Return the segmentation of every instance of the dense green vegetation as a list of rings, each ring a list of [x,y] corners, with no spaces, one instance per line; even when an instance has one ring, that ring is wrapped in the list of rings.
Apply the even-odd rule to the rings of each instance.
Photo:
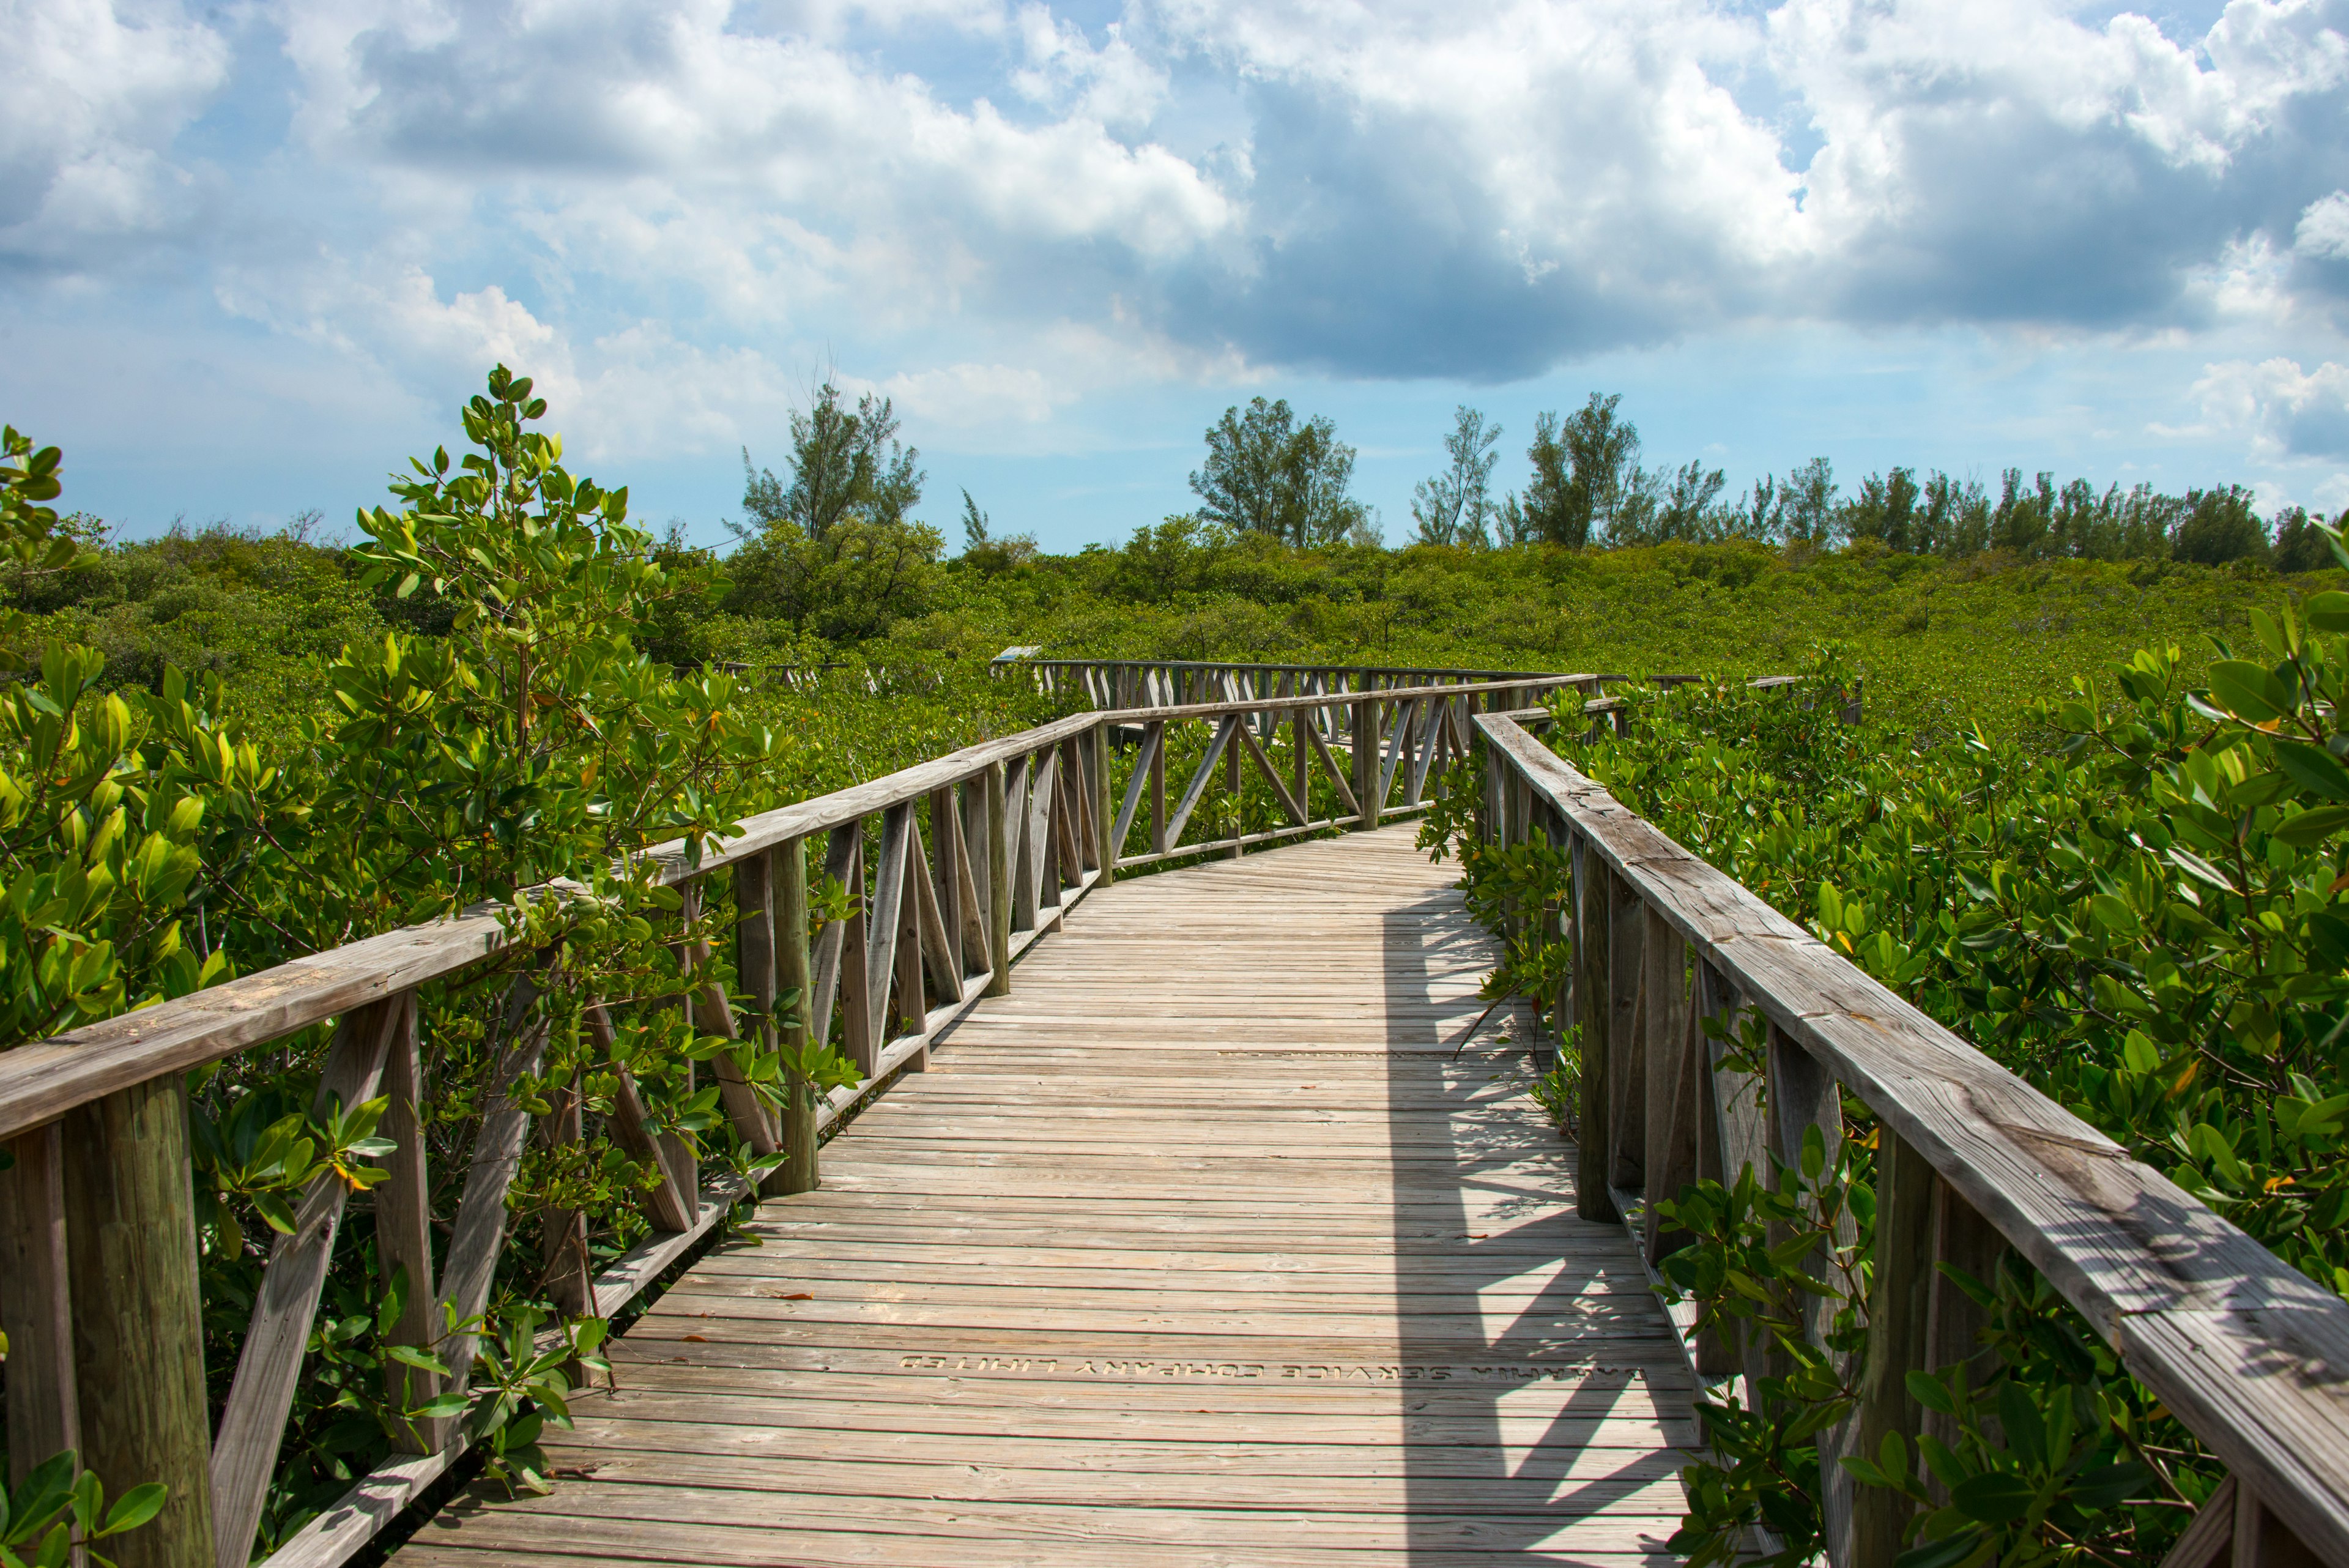
[[[1556,747],[1644,815],[2327,1286],[2349,1295],[2349,1168],[2343,1163],[2349,1079],[2342,1022],[2349,1012],[2349,593],[2319,591],[2292,611],[2271,585],[2268,607],[2192,671],[2176,646],[2144,649],[2054,701],[1983,702],[1986,722],[1936,738],[1878,718],[1847,726],[1826,700],[1807,707],[1729,685],[1639,698],[1631,735],[1583,739],[1581,722],[1560,724]],[[1916,1563],[2157,1561],[2222,1472],[2044,1282],[2013,1262],[1981,1287],[1993,1323],[1981,1356],[1911,1390],[1959,1417],[1960,1440],[1860,1455],[1854,1474],[1916,1500]],[[1704,1411],[1721,1458],[1694,1467],[1686,1549],[1701,1563],[1733,1561],[1747,1521],[1767,1521],[1800,1561],[1818,1534],[1816,1429],[1852,1407],[1861,1362],[1840,1370],[1825,1352],[1861,1345],[1874,1231],[1877,1129],[1864,1105],[1847,1101],[1846,1145],[1809,1151],[1798,1170],[1685,1189],[1666,1210],[1692,1244],[1664,1266],[1713,1324],[1772,1345],[1781,1367],[1743,1400]],[[1431,834],[1462,854],[1473,902],[1490,918],[1567,896],[1565,862],[1540,845],[1500,854],[1465,841],[1448,815]],[[1516,944],[1514,984],[1554,981],[1559,942],[1536,935]],[[1847,687],[1855,670],[1839,649],[1811,671],[1821,693]],[[1826,1347],[1806,1338],[1806,1306],[1823,1295],[1837,1304]]]
[[[892,670],[971,671],[1007,644],[1037,642],[1051,654],[1430,664],[1648,672],[1784,671],[1823,637],[1853,646],[1875,708],[1920,725],[2012,710],[2014,698],[2059,693],[2071,677],[2147,643],[2178,641],[2193,651],[2209,633],[2240,634],[2250,608],[2277,596],[2278,576],[2250,562],[2215,568],[2168,562],[2025,561],[1996,551],[1957,562],[1899,554],[1863,543],[1831,551],[1736,542],[1574,552],[1557,547],[1301,550],[1176,519],[1140,530],[1123,546],[1004,563],[993,540],[952,563],[918,565],[894,593],[910,608],[876,639],[829,639],[820,619],[743,614],[747,563],[657,545],[650,552],[680,579],[639,632],[644,647],[678,665],[731,660],[760,668],[848,660]],[[405,601],[361,586],[362,566],[349,550],[212,527],[150,541],[101,544],[85,566],[13,587],[14,600],[50,631],[99,649],[108,685],[152,687],[165,664],[222,674],[231,704],[274,708],[316,699],[319,663],[348,641],[445,631],[452,609],[424,588]],[[853,576],[890,567],[850,556],[827,591],[854,598]],[[2322,577],[2283,578],[2286,592],[2308,592]]]
[[[885,400],[819,396],[795,427],[788,475],[750,468],[740,542],[724,558],[633,524],[625,493],[570,474],[528,384],[500,370],[463,413],[466,451],[419,459],[346,545],[306,518],[274,535],[212,526],[132,542],[84,515],[56,516],[58,459],[15,438],[0,473],[0,851],[3,1047],[487,898],[552,960],[529,974],[502,961],[423,995],[435,1206],[448,1214],[491,1086],[514,1073],[525,1095],[578,1081],[591,1113],[585,1143],[529,1158],[489,1310],[444,1334],[444,1355],[506,1339],[547,1309],[540,1221],[581,1210],[598,1261],[637,1241],[643,1170],[595,1130],[625,1067],[657,1120],[713,1163],[749,1162],[689,1067],[728,1049],[679,1010],[678,921],[722,931],[730,896],[721,878],[698,911],[615,866],[615,857],[1040,721],[1053,705],[983,668],[1006,643],[1040,643],[1050,653],[1746,675],[1794,669],[1827,638],[1868,687],[1867,731],[1782,734],[1725,691],[1660,708],[1635,741],[1588,762],[1673,831],[1994,1041],[2021,1069],[2127,1126],[2306,1267],[2334,1269],[2322,1119],[2296,1119],[2290,1191],[2237,1192],[2231,1171],[2282,1169],[2245,1097],[2196,1103],[2181,1133],[2145,1086],[2206,1043],[2178,1021],[2297,1041],[2281,970],[2238,983],[2193,966],[2191,1007],[2145,979],[2155,1012],[2081,1052],[2043,995],[2100,992],[2054,894],[1985,938],[1980,898],[2038,886],[1975,866],[1974,854],[2115,855],[2135,797],[2199,766],[2172,721],[2214,635],[2248,639],[2254,608],[2321,593],[2334,574],[2282,575],[2321,534],[2300,519],[2273,545],[2240,501],[2180,503],[2110,550],[2053,486],[1983,502],[1986,549],[1868,519],[1932,516],[1931,489],[1873,482],[1846,504],[1816,465],[1797,486],[1827,524],[1630,533],[1572,448],[1594,421],[1546,423],[1566,498],[1614,548],[1480,545],[1493,431],[1464,418],[1454,472],[1421,499],[1459,542],[1381,549],[1342,511],[1345,449],[1323,425],[1270,407],[1231,421],[1200,491],[1234,523],[1175,517],[1067,556],[1001,533],[967,494],[960,557],[913,515],[923,477]],[[208,1368],[222,1399],[270,1239],[312,1180],[370,1180],[375,1111],[307,1112],[328,1037],[316,1030],[194,1079]],[[385,1385],[399,1282],[382,1275],[363,1201],[347,1223],[259,1544],[264,1551],[381,1456],[413,1408]],[[560,1417],[560,1360],[485,1359],[470,1419],[516,1484],[537,1484],[525,1398]],[[2212,1068],[2209,1083],[2314,1105],[2333,1067],[2279,1048],[2267,1068]],[[2146,880],[2176,857],[2098,891],[2143,922],[2140,943],[2215,942]],[[2125,695],[2050,718],[2073,673],[2174,643]],[[2277,889],[2308,869],[2263,841],[2250,870],[2190,847],[2221,878],[2259,875],[2311,933],[2333,929]],[[1252,777],[1236,796],[1210,790],[1201,822],[1276,826],[1273,797]],[[589,998],[608,1005],[620,1044],[598,1056],[579,1026]],[[594,893],[585,910],[523,895],[555,875]],[[1724,1480],[1721,1518],[1791,1490]],[[2044,966],[2017,981],[1982,956],[2012,940]],[[2190,543],[2202,514],[2235,530],[2224,552]],[[2155,741],[2121,740],[2110,712],[2137,711]],[[1827,1173],[1864,1194],[1864,1154]],[[776,671],[843,665],[804,687]],[[2106,1367],[2096,1397],[2127,1401]],[[1635,459],[1619,426],[1599,445]],[[2066,752],[2063,727],[2102,737]]]
[[[559,441],[530,430],[545,405],[502,369],[462,413],[469,451],[418,460],[348,551],[219,532],[96,551],[42,503],[57,493],[58,454],[11,439],[0,486],[15,603],[0,628],[0,1047],[19,1044],[400,925],[487,903],[521,939],[502,956],[419,994],[429,1107],[423,1129],[435,1214],[455,1215],[477,1127],[494,1102],[581,1090],[591,1132],[577,1145],[532,1149],[510,1197],[506,1243],[485,1311],[439,1325],[418,1362],[472,1366],[474,1398],[410,1397],[388,1373],[409,1282],[380,1266],[368,1204],[355,1204],[344,1229],[257,1544],[264,1552],[371,1466],[410,1422],[464,1414],[498,1473],[539,1487],[538,1426],[560,1418],[573,1350],[591,1367],[598,1325],[580,1323],[560,1355],[527,1350],[549,1303],[541,1232],[557,1213],[586,1216],[586,1263],[595,1267],[647,1233],[638,1196],[655,1176],[605,1134],[624,1073],[657,1131],[682,1138],[707,1164],[755,1169],[694,1067],[726,1054],[770,1101],[843,1071],[829,1053],[760,1054],[748,998],[743,1044],[702,1033],[678,998],[697,943],[715,950],[694,975],[731,988],[730,879],[688,906],[629,853],[673,838],[698,847],[744,815],[834,788],[1049,716],[1053,706],[1016,684],[902,660],[874,693],[860,670],[801,691],[647,658],[678,608],[719,593],[701,557],[667,552],[627,521],[626,496],[565,471]],[[271,1242],[314,1183],[375,1184],[384,1100],[310,1110],[331,1035],[320,1026],[191,1075],[206,1368],[216,1409],[225,1398]],[[581,1025],[600,1002],[617,1037],[606,1050]],[[567,877],[570,896],[532,889]]]

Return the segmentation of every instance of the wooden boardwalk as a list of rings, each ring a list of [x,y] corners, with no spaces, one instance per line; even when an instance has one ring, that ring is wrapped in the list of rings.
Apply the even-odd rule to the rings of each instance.
[[[1672,1446],[1695,1440],[1686,1372],[1624,1231],[1573,1216],[1571,1149],[1548,1128],[1486,1029],[1454,1064],[1492,950],[1405,826],[1120,883],[1090,898],[1015,971],[1012,995],[986,1003],[940,1043],[928,1073],[904,1080],[825,1149],[823,1190],[763,1204],[753,1229],[765,1243],[706,1257],[613,1347],[618,1388],[576,1400],[577,1432],[549,1434],[563,1482],[544,1499],[460,1501],[398,1554],[413,1568],[612,1564],[1416,1564],[1661,1562],[1682,1507]]]

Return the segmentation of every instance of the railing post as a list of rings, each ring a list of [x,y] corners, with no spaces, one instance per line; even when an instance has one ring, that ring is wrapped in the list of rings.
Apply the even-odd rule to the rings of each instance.
[[[1683,1233],[1664,1230],[1655,1205],[1677,1198],[1682,1189],[1697,1180],[1698,1052],[1690,998],[1685,940],[1655,909],[1645,911],[1642,987],[1645,1079],[1643,1147],[1643,1241],[1650,1262],[1658,1262],[1684,1243]]]
[[[1961,1363],[1970,1363],[1968,1387],[1979,1388],[1986,1354],[1979,1336],[1988,1319],[1984,1310],[1940,1270],[1946,1264],[1986,1285],[1993,1283],[2000,1259],[2007,1248],[2003,1239],[1955,1187],[1937,1174],[1932,1185],[1930,1231],[1933,1251],[1925,1334],[1924,1368],[1936,1373]],[[1922,1417],[1922,1430],[1952,1446],[1959,1440],[1956,1427],[1950,1417],[1930,1411]]]
[[[1608,1142],[1610,1105],[1608,1080],[1610,1004],[1610,877],[1596,849],[1576,835],[1573,854],[1577,1023],[1579,1031],[1580,1085],[1576,1189],[1578,1215],[1586,1220],[1612,1223],[1619,1219],[1608,1185],[1611,1164]]]
[[[1807,1134],[1816,1128],[1821,1137],[1829,1171],[1842,1152],[1844,1126],[1840,1089],[1831,1071],[1774,1023],[1768,1025],[1767,1106],[1772,1155],[1787,1169],[1799,1172]],[[1837,1461],[1848,1449],[1849,1425],[1840,1424],[1817,1432],[1824,1553],[1831,1568],[1850,1568],[1852,1548],[1852,1479]],[[1805,1337],[1815,1346],[1824,1346],[1825,1332],[1839,1304],[1833,1297],[1808,1298],[1804,1316]],[[1818,1279],[1828,1278],[1826,1248],[1851,1244],[1855,1225],[1847,1211],[1838,1219],[1836,1236],[1803,1258],[1800,1266]],[[1774,1248],[1790,1238],[1775,1221],[1770,1231]],[[1773,1351],[1766,1357],[1772,1371],[1779,1370],[1785,1353]]]
[[[1309,722],[1308,710],[1301,707],[1289,711],[1292,750],[1293,788],[1296,800],[1309,821],[1314,819],[1310,791],[1308,726]]]
[[[1737,1176],[1727,1168],[1726,1148],[1727,1132],[1722,1075],[1713,1065],[1715,1047],[1704,1031],[1707,1020],[1733,1023],[1734,1011],[1731,989],[1711,961],[1700,956],[1694,966],[1694,998],[1690,1024],[1691,1069],[1694,1075],[1693,1111],[1696,1118],[1694,1158],[1695,1180],[1713,1180],[1728,1187]],[[1726,1376],[1739,1370],[1736,1348],[1719,1328],[1701,1331],[1694,1348],[1697,1369],[1706,1376]]]
[[[1240,840],[1245,829],[1239,732],[1244,731],[1247,721],[1247,714],[1236,715],[1235,732],[1226,743],[1224,759],[1226,794],[1229,803],[1232,841],[1228,850],[1228,858],[1239,858],[1243,853]]]
[[[1122,846],[1110,842],[1115,816],[1112,785],[1112,753],[1109,725],[1103,722],[1091,732],[1093,794],[1092,825],[1096,838],[1097,887],[1105,888],[1113,883],[1115,859]]]
[[[6,1427],[10,1486],[20,1484],[34,1467],[59,1451],[81,1448],[73,1356],[61,1127],[53,1122],[11,1140],[14,1166],[0,1176],[0,1323],[9,1337]]]
[[[1169,848],[1166,831],[1165,742],[1166,720],[1151,722],[1147,737],[1150,758],[1150,774],[1148,787],[1151,853],[1163,856]]]
[[[210,1438],[184,1076],[171,1073],[106,1096],[67,1113],[64,1131],[64,1191],[82,1462],[118,1495],[140,1483],[160,1480],[170,1491],[153,1522],[122,1537],[110,1552],[122,1568],[186,1568],[214,1559],[209,1479]]]
[[[1351,705],[1351,764],[1360,815],[1357,826],[1361,832],[1377,828],[1382,802],[1378,786],[1381,772],[1380,764],[1381,726],[1378,698],[1367,695]]]
[[[1009,995],[1010,945],[1013,911],[1010,815],[1007,802],[1007,765],[1000,762],[991,764],[985,774],[985,813],[988,823],[986,865],[988,933],[993,969],[984,993],[988,996]]]
[[[1906,1376],[1909,1371],[1927,1370],[1927,1329],[1933,1280],[1932,1190],[1938,1179],[1925,1158],[1881,1121],[1878,1132],[1874,1264],[1859,1402],[1852,1425],[1854,1455],[1873,1461],[1886,1435],[1899,1434],[1913,1450],[1920,1428],[1921,1408],[1907,1391]],[[1889,1568],[1903,1550],[1903,1532],[1912,1510],[1907,1498],[1886,1488],[1857,1488],[1852,1498],[1852,1568]]]
[[[1627,878],[1610,874],[1608,877],[1610,977],[1606,1076],[1608,1092],[1607,1177],[1609,1186],[1636,1193],[1644,1187],[1646,1056],[1645,940],[1648,926],[1644,903]]]
[[[862,819],[847,826],[846,874],[842,879],[848,894],[851,913],[844,924],[839,981],[844,1052],[863,1077],[873,1077],[882,1041],[874,1039],[868,966],[873,921],[865,884],[863,839],[864,825]],[[885,857],[882,867],[885,880]]]
[[[809,1040],[813,986],[808,940],[808,895],[805,840],[793,837],[771,851],[773,883],[773,914],[779,999],[797,992],[791,1015],[799,1022],[781,1032],[782,1038],[797,1047]],[[786,1082],[779,1139],[784,1160],[761,1182],[762,1195],[781,1196],[813,1190],[821,1185],[818,1148],[819,1095],[812,1085]]]
[[[427,1350],[440,1327],[434,1307],[438,1293],[438,1276],[434,1266],[427,1158],[419,1110],[423,1086],[415,992],[405,997],[388,1044],[382,1086],[388,1101],[379,1132],[397,1147],[383,1161],[389,1177],[372,1190],[378,1265],[386,1283],[404,1271],[408,1278],[402,1313],[388,1337],[391,1344]],[[424,1404],[441,1391],[439,1375],[387,1359],[384,1368],[387,1397],[405,1409]],[[446,1445],[454,1420],[444,1417],[400,1427],[395,1434],[395,1450],[425,1455]]]

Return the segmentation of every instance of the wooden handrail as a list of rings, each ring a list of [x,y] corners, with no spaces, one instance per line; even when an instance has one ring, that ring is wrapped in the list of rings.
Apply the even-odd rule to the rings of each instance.
[[[510,941],[507,906],[484,904],[455,917],[388,932],[284,963],[207,990],[0,1053],[0,1140],[11,1138],[106,1094],[162,1074],[187,1070],[462,971],[502,950]],[[1297,708],[1291,701],[1223,701],[1084,713],[966,748],[849,788],[743,819],[740,831],[690,862],[684,840],[671,841],[640,852],[662,885],[681,884],[772,850],[963,784],[991,768],[1092,733],[1104,724],[1177,722]],[[1432,698],[1454,699],[1568,685],[1589,680],[1587,676],[1529,676],[1506,686],[1410,688],[1314,695],[1313,705],[1353,708]]]
[[[1597,697],[1604,682],[1629,682],[1633,677],[1612,673],[1586,673],[1561,678],[1537,672],[1396,665],[1268,664],[1211,660],[1037,658],[1030,649],[1011,648],[998,655],[988,667],[993,675],[1023,670],[1040,690],[1051,694],[1068,686],[1080,688],[1094,709],[1178,706],[1195,701],[1211,689],[1230,699],[1273,698],[1431,687],[1461,687],[1536,680],[1562,680]],[[1661,675],[1648,678],[1666,688],[1699,678],[1687,675]]]
[[[419,1126],[419,990],[504,952],[516,939],[504,906],[366,939],[0,1054],[0,1134],[17,1158],[0,1182],[0,1315],[13,1338],[8,1392],[12,1468],[70,1446],[112,1483],[163,1480],[174,1499],[152,1526],[125,1540],[124,1563],[246,1563],[347,1195],[329,1172],[299,1197],[296,1232],[275,1241],[218,1435],[206,1443],[182,1073],[334,1019],[323,1094],[391,1101],[382,1127],[400,1146],[373,1199],[384,1267],[408,1270],[411,1295],[393,1343],[424,1345],[445,1307],[463,1320],[482,1310],[506,1236],[507,1199],[534,1117],[507,1093],[544,1062],[545,1023],[531,1022],[532,970],[518,967],[491,1042],[497,1054],[451,1233],[436,1267]],[[727,1121],[753,1150],[810,1151],[767,1178],[765,1191],[797,1191],[812,1183],[814,1133],[898,1071],[922,1069],[932,1040],[986,996],[1008,992],[1011,962],[1120,869],[1244,850],[1422,809],[1466,756],[1475,709],[1516,706],[1544,690],[1598,686],[1596,676],[1520,675],[1498,682],[1307,691],[1086,712],[955,752],[848,789],[753,816],[694,858],[682,840],[644,850],[636,867],[698,901],[710,874],[732,874],[742,1017],[719,986],[688,981],[685,1000],[700,1032],[738,1038],[754,1023],[771,1049],[776,995],[799,989],[813,1030],[854,1061],[860,1081],[819,1101],[794,1091],[778,1116],[724,1058],[712,1063]],[[749,1190],[738,1177],[701,1172],[692,1146],[653,1125],[627,1072],[618,1067],[607,1134],[659,1177],[643,1201],[651,1239],[590,1280],[578,1216],[549,1215],[543,1241],[553,1294],[569,1310],[607,1316],[635,1297]],[[439,1417],[405,1434],[418,1454],[384,1466],[272,1556],[274,1568],[332,1568],[359,1548],[463,1449],[453,1421]],[[1268,831],[1211,827],[1197,810],[1220,779],[1233,797],[1252,766],[1287,822]],[[71,1330],[74,1300],[106,1301],[108,1321],[140,1324],[138,1341],[94,1359]],[[850,892],[850,917],[810,932],[806,880],[812,856]],[[1209,737],[1187,783],[1169,791],[1170,730],[1206,724]],[[541,1135],[558,1143],[586,1136],[577,1088],[557,1086]],[[439,1391],[430,1374],[392,1370],[409,1408]],[[1138,736],[1123,796],[1113,794],[1113,738]],[[614,1022],[596,1002],[585,1025],[603,1053],[614,1044]],[[1340,812],[1314,815],[1315,763]],[[1289,772],[1276,769],[1273,744],[1286,724]],[[462,1388],[469,1359],[460,1340],[450,1385]],[[140,1238],[134,1261],[100,1233]],[[685,950],[689,971],[710,961],[698,942]]]
[[[1516,843],[1537,828],[1574,856],[1573,981],[1560,1010],[1583,1026],[1585,1093],[1578,1189],[1585,1215],[1605,1219],[1706,1176],[1730,1182],[1771,1154],[1792,1165],[1808,1127],[1842,1137],[1841,1091],[1862,1100],[1880,1120],[1878,1211],[1913,1221],[1878,1259],[1872,1320],[1868,1388],[1850,1422],[1819,1435],[1829,1561],[1837,1568],[1889,1561],[1899,1542],[1890,1493],[1855,1494],[1838,1456],[1876,1450],[1884,1432],[1920,1429],[1901,1376],[1961,1360],[1971,1351],[1975,1309],[1934,1270],[1944,1260],[1980,1274],[2002,1243],[2055,1284],[2154,1394],[2233,1472],[2226,1503],[2235,1517],[2195,1531],[2196,1568],[2235,1541],[2235,1568],[2294,1561],[2278,1526],[2326,1563],[2349,1560],[2349,1305],[2029,1084],[1990,1059],[1626,807],[1527,732],[1525,713],[1486,712],[1473,719],[1488,761],[1481,833]],[[1768,1019],[1767,1110],[1697,1025],[1702,1017],[1750,1009]],[[1693,1346],[1692,1366],[1704,1375],[1732,1373],[1715,1347]],[[1651,1220],[1641,1231],[1653,1262],[1660,1238]],[[1930,1300],[1921,1318],[1899,1303]]]

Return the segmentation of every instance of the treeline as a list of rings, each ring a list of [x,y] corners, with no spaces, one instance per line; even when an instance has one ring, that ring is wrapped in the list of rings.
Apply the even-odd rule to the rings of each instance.
[[[1125,540],[1052,556],[960,493],[961,550],[920,516],[927,478],[886,397],[849,398],[829,380],[812,388],[767,467],[745,451],[741,514],[727,549],[695,547],[677,522],[649,549],[681,586],[652,610],[638,644],[663,663],[807,664],[884,640],[961,658],[1044,635],[1124,645],[1142,635],[1132,611],[1182,612],[1183,627],[1150,626],[1195,654],[1294,649],[1308,645],[1388,659],[1408,644],[1460,643],[1446,658],[1559,657],[1583,635],[1565,607],[1587,585],[1640,576],[1642,547],[1699,552],[1667,573],[1730,585],[1874,554],[1967,563],[2085,561],[2314,570],[2328,565],[2315,525],[2296,509],[2262,520],[2248,490],[2233,485],[2172,494],[2006,471],[1997,484],[1899,467],[1844,490],[1823,457],[1728,497],[1723,471],[1693,463],[1651,469],[1617,397],[1594,395],[1580,410],[1536,419],[1526,487],[1496,497],[1491,483],[1504,431],[1477,410],[1461,408],[1445,445],[1449,466],[1417,487],[1412,538],[1390,548],[1350,488],[1355,455],[1327,418],[1300,418],[1285,400],[1259,399],[1227,410],[1206,434],[1193,510],[1135,527]],[[0,562],[0,605],[72,622],[64,634],[103,650],[109,685],[154,688],[165,665],[231,673],[264,703],[295,695],[304,662],[391,629],[445,636],[457,607],[425,586],[404,598],[362,586],[360,566],[308,512],[276,533],[214,524],[142,541],[112,541],[96,518],[60,521],[85,552],[72,570],[27,576]]]
[[[1734,541],[1831,547],[1870,540],[1896,552],[1961,559],[1996,549],[2023,559],[2174,560],[2208,565],[2259,560],[2284,572],[2316,570],[2331,564],[2320,535],[2303,509],[2294,507],[2262,521],[2247,489],[2232,484],[2168,495],[2145,483],[2099,490],[2083,478],[2058,486],[2053,471],[2003,470],[1996,494],[1979,480],[1905,466],[1868,475],[1847,496],[1826,457],[1816,458],[1782,477],[1764,474],[1736,499],[1726,499],[1726,471],[1693,461],[1675,468],[1647,468],[1636,424],[1619,414],[1620,396],[1592,393],[1584,407],[1567,416],[1541,412],[1526,456],[1534,472],[1525,491],[1493,501],[1489,484],[1501,428],[1464,405],[1445,442],[1449,467],[1418,485],[1413,508],[1416,543],[1480,547],[1541,542],[1575,549]]]

